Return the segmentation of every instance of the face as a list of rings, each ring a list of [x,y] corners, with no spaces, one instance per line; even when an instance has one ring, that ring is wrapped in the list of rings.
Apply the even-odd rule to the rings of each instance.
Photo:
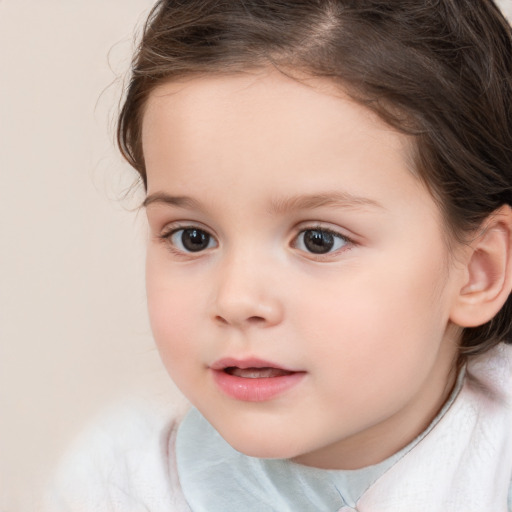
[[[203,77],[161,86],[150,95],[143,121],[143,146],[148,176],[148,194],[145,202],[150,231],[147,255],[147,290],[151,325],[163,362],[180,389],[234,448],[251,456],[289,458],[303,464],[327,468],[355,468],[378,462],[404,446],[425,428],[442,405],[452,385],[458,330],[450,323],[450,311],[462,281],[444,241],[442,219],[437,205],[409,168],[410,141],[381,122],[374,115],[318,78],[308,86],[270,70],[236,75]]]

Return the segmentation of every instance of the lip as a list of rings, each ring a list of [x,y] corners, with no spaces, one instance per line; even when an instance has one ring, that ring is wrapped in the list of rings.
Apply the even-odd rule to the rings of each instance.
[[[213,380],[221,391],[228,396],[237,400],[249,402],[261,402],[270,400],[279,396],[297,385],[304,377],[307,372],[291,369],[272,362],[256,358],[240,359],[228,358],[224,358],[215,362],[210,366],[213,376]],[[284,375],[269,377],[262,377],[250,378],[237,376],[226,372],[226,368],[248,369],[268,368],[288,372]]]
[[[297,372],[300,370],[295,370],[291,368],[285,367],[279,364],[269,361],[257,358],[247,358],[243,359],[229,358],[223,358],[216,361],[209,367],[213,370],[223,370],[228,367],[237,367],[242,369],[253,368],[274,368],[290,372]]]

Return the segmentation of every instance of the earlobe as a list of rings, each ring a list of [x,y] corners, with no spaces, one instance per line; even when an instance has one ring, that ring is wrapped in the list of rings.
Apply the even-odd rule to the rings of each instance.
[[[503,206],[487,218],[468,247],[465,265],[465,276],[464,281],[453,306],[450,319],[456,324],[462,327],[474,327],[485,324],[497,314],[510,294],[512,287],[512,209],[508,206]]]

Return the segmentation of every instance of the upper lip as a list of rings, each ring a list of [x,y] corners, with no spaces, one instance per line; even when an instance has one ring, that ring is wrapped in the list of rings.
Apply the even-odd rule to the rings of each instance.
[[[229,358],[221,358],[209,366],[213,370],[223,370],[230,367],[235,367],[243,369],[252,368],[275,368],[283,370],[290,372],[296,372],[300,371],[277,364],[273,362],[268,361],[257,358],[247,358],[243,359]]]

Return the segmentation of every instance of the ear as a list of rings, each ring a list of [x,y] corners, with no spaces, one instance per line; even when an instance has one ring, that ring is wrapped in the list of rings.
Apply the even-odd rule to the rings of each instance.
[[[462,327],[475,327],[484,324],[492,319],[501,309],[512,290],[512,209],[508,206],[503,206],[494,212],[484,221],[467,248],[464,259],[464,276],[462,280],[462,285],[453,304],[450,318],[452,322]]]

